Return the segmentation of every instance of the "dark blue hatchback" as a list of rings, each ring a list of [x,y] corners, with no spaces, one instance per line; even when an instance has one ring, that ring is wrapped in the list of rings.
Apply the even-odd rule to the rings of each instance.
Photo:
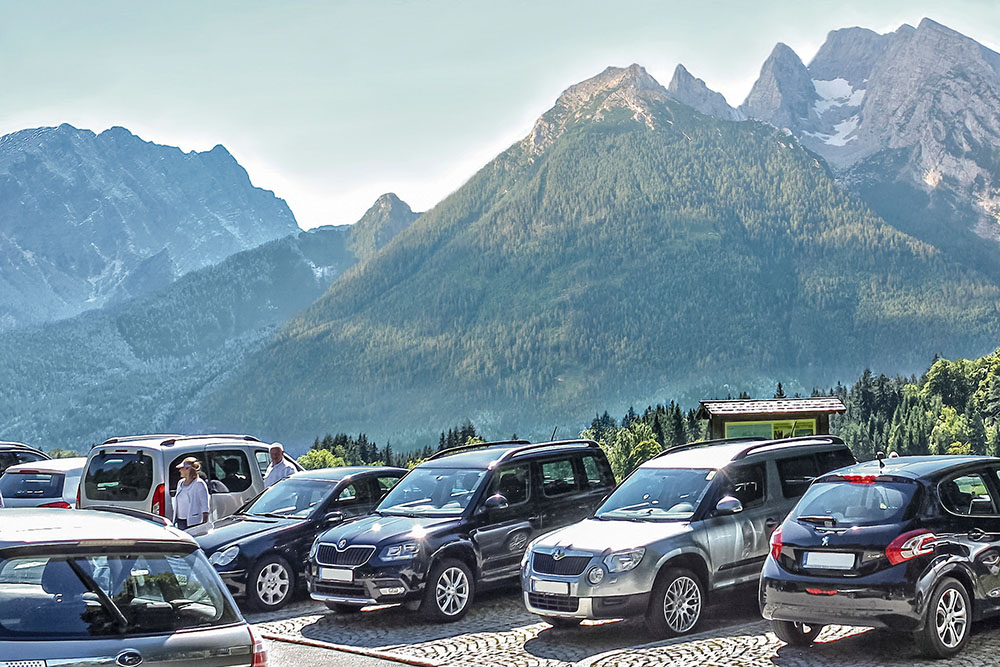
[[[771,551],[760,577],[760,610],[780,639],[794,645],[809,646],[825,624],[865,625],[913,633],[928,654],[941,658],[956,654],[967,644],[971,622],[1000,611],[1000,459],[989,457],[943,456],[894,458],[846,467],[817,479],[771,538]]]

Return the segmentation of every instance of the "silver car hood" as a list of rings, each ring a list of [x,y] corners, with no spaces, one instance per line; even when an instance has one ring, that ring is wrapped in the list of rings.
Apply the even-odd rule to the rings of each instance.
[[[567,550],[578,550],[594,553],[600,553],[606,550],[618,550],[649,545],[690,531],[690,521],[645,521],[605,520],[587,519],[543,536],[533,543],[532,550],[542,549],[546,551],[558,547]]]

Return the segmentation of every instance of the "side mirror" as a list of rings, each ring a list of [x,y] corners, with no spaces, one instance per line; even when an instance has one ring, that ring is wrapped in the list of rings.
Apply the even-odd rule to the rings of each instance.
[[[503,495],[498,493],[486,499],[483,507],[487,510],[497,510],[506,509],[509,505],[507,498]]]
[[[718,501],[716,508],[716,515],[721,516],[737,514],[743,511],[742,503],[735,497],[727,495]]]
[[[326,514],[323,521],[327,525],[331,525],[340,523],[344,520],[344,516],[342,512],[338,511],[333,511]]]

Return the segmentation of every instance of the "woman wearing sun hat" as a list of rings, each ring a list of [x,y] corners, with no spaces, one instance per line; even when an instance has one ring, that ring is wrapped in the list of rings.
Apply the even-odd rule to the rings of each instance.
[[[208,486],[204,480],[200,477],[201,463],[196,457],[191,456],[186,458],[176,466],[180,473],[181,478],[178,483],[174,503],[175,516],[174,522],[177,527],[186,530],[206,522],[210,511]]]

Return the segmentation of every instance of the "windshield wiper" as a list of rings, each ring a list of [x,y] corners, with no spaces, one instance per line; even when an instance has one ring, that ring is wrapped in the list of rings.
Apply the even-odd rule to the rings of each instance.
[[[114,619],[121,633],[125,634],[129,625],[128,621],[120,609],[113,601],[93,579],[90,575],[85,572],[74,560],[67,559],[66,563],[89,590],[95,594],[103,607]]]
[[[836,520],[833,516],[815,515],[804,515],[796,518],[797,521],[809,523],[817,525],[827,525],[832,526],[836,525]]]

